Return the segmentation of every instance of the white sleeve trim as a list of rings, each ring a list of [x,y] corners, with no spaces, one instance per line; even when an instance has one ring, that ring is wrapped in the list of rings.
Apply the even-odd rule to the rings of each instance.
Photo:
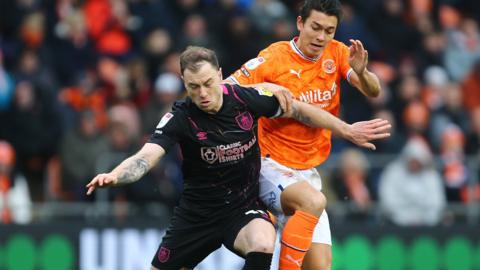
[[[347,72],[347,81],[351,84],[350,78],[353,72],[354,72],[352,68],[350,68]]]
[[[225,80],[227,80],[235,84],[240,84],[237,79],[232,76],[230,76]]]
[[[280,117],[284,113],[280,106],[280,104],[277,111],[272,117],[269,118],[275,118]]]

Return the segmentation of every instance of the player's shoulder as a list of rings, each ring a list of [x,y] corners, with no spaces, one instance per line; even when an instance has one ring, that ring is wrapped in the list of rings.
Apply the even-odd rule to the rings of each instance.
[[[266,49],[266,50],[275,51],[281,51],[288,50],[290,47],[290,42],[288,41],[278,41],[280,42],[275,42],[269,45]]]
[[[183,99],[175,101],[173,105],[172,106],[172,113],[176,114],[177,115],[183,115],[187,114],[193,103],[189,97]]]
[[[291,50],[290,47],[290,43],[287,41],[280,41],[271,44],[260,52],[260,55],[264,57],[268,57],[273,58],[278,57],[285,56],[285,53],[287,53]]]
[[[188,98],[183,98],[185,99],[180,99],[175,101],[172,106],[172,109],[182,110],[187,108],[189,103],[191,103],[191,100]]]
[[[327,52],[334,54],[348,50],[348,46],[342,42],[334,39],[330,41],[326,49]]]
[[[237,94],[240,96],[241,100],[240,102],[243,103],[245,102],[244,98],[253,99],[258,99],[259,96],[263,96],[272,97],[273,93],[269,91],[269,90],[262,86],[258,86],[246,87],[240,85],[234,84],[235,85],[231,85],[233,91],[235,92],[234,95],[235,98],[238,98]]]

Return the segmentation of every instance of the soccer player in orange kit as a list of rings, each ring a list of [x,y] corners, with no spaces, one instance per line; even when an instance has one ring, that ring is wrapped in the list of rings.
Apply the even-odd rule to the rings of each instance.
[[[312,128],[292,119],[279,118],[273,119],[262,118],[259,122],[258,134],[262,157],[262,164],[260,180],[260,196],[281,221],[283,215],[290,216],[283,228],[279,266],[281,270],[298,269],[314,270],[331,268],[331,235],[327,213],[321,210],[320,203],[324,197],[321,191],[321,178],[315,168],[327,159],[331,148],[331,130]],[[297,27],[300,35],[289,41],[276,42],[260,52],[258,57],[247,62],[226,80],[238,84],[255,84],[265,82],[275,83],[289,89],[295,99],[317,105],[337,116],[339,115],[340,99],[340,79],[345,79],[366,96],[375,97],[379,95],[380,85],[378,77],[367,69],[368,53],[359,40],[352,40],[349,47],[342,43],[333,39],[337,26],[341,18],[341,3],[337,0],[306,0],[303,5],[297,18]],[[374,145],[369,145],[370,149],[375,149]]]

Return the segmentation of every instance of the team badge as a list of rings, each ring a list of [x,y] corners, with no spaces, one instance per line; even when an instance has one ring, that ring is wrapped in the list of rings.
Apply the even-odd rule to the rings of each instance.
[[[202,159],[210,164],[212,164],[218,159],[218,155],[215,147],[202,147],[201,149],[201,153]]]
[[[252,59],[245,63],[245,65],[246,69],[251,70],[253,70],[257,68],[257,67],[265,62],[265,59],[262,57],[259,57]]]
[[[171,113],[166,113],[162,118],[156,128],[159,129],[163,127],[169,122],[171,118],[173,118],[174,115]]]
[[[259,94],[259,95],[271,97],[273,96],[273,93],[270,91],[262,87],[254,87],[254,88]]]
[[[331,74],[335,72],[336,71],[336,67],[335,62],[331,59],[327,59],[323,61],[322,65],[323,69],[326,73]]]
[[[251,130],[251,129],[253,125],[253,119],[250,113],[248,112],[244,112],[235,117],[235,119],[240,128],[244,130]]]
[[[161,263],[164,263],[169,260],[170,254],[170,249],[163,247],[161,247],[158,253],[158,258]]]

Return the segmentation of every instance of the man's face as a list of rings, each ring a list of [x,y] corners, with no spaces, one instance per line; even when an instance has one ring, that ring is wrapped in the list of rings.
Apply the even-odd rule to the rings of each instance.
[[[300,32],[299,37],[297,44],[300,50],[306,55],[310,57],[314,58],[321,55],[324,49],[327,45],[333,38],[335,33],[338,22],[337,17],[328,15],[322,12],[312,10],[309,17],[303,23],[302,17],[298,16],[297,19],[297,28]]]
[[[199,108],[207,113],[213,114],[218,112],[222,105],[223,99],[222,90],[220,85],[222,77],[220,69],[217,69],[208,62],[202,62],[200,69],[196,73],[186,68],[183,75],[184,84],[188,94],[192,100],[197,106]]]

